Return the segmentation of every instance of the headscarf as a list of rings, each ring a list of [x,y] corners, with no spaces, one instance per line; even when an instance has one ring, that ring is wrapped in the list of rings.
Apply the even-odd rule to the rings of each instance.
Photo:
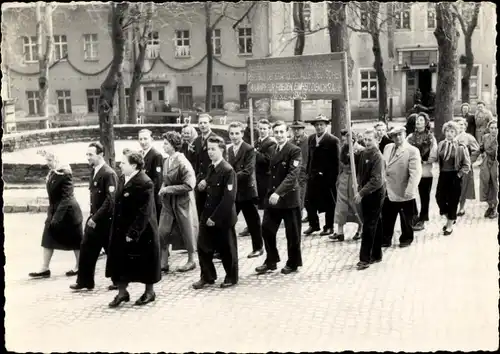
[[[430,131],[430,121],[429,116],[425,113],[419,113],[415,118],[415,122],[418,117],[423,117],[425,120],[425,126],[423,131],[419,132],[415,129],[413,133],[408,137],[408,142],[419,149],[421,155],[422,161],[427,161],[430,155],[431,148],[433,143],[432,134]]]
[[[189,124],[182,129],[189,129],[191,133],[191,138],[188,144],[192,144],[194,141],[198,136],[198,134],[196,130],[193,125]]]

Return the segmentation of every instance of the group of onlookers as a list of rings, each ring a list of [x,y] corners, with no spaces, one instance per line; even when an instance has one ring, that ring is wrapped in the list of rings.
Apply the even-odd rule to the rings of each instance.
[[[308,122],[314,126],[315,134],[305,135],[305,123],[297,121],[288,126],[282,121],[259,120],[253,147],[249,139],[248,127],[238,122],[230,123],[228,130],[230,146],[211,130],[211,116],[201,113],[198,123],[199,132],[191,125],[183,125],[181,134],[171,130],[162,135],[165,158],[154,148],[151,130],[139,131],[140,151],[124,150],[120,165],[121,177],[104,161],[104,149],[100,143],[90,143],[86,156],[92,169],[89,184],[91,212],[82,231],[83,215],[73,195],[71,168],[59,162],[53,153],[44,153],[50,170],[46,182],[50,205],[42,239],[44,261],[41,270],[29,275],[36,278],[50,277],[49,263],[54,249],[74,250],[77,263],[66,275],[78,277],[73,290],[93,289],[96,263],[102,248],[107,253],[106,274],[112,281],[109,289],[119,291],[109,307],[116,307],[130,299],[127,287],[130,282],[145,283],[145,292],[135,303],[141,306],[155,300],[153,285],[161,280],[161,273],[171,273],[169,261],[170,250],[187,250],[187,262],[174,271],[187,272],[196,269],[196,252],[200,269],[200,278],[192,287],[199,289],[214,283],[217,277],[213,257],[221,259],[226,275],[220,287],[226,288],[236,285],[239,279],[237,241],[235,229],[238,214],[242,211],[247,227],[240,235],[251,236],[251,251],[247,258],[255,258],[267,254],[263,264],[255,269],[260,274],[275,270],[280,259],[276,243],[276,234],[282,221],[285,225],[288,255],[282,274],[295,273],[302,264],[301,246],[302,222],[310,224],[302,235],[308,236],[318,233],[336,242],[345,241],[345,225],[352,221],[359,226],[353,240],[361,239],[359,270],[382,261],[382,247],[391,247],[397,215],[401,221],[400,247],[410,246],[414,240],[414,232],[424,230],[429,219],[429,207],[434,176],[433,164],[437,163],[439,170],[436,199],[441,215],[446,217],[443,234],[451,235],[458,216],[464,215],[466,200],[476,198],[472,163],[480,159],[480,200],[489,204],[485,217],[496,218],[498,203],[497,123],[480,101],[475,117],[470,114],[468,105],[463,105],[463,116],[446,123],[443,128],[445,139],[438,143],[431,129],[430,120],[426,113],[419,113],[409,118],[406,127],[394,128],[388,132],[385,123],[380,122],[363,133],[361,139],[343,130],[339,139],[327,131],[329,119],[321,115]],[[325,222],[321,229],[319,217],[323,212]],[[334,233],[334,222],[339,228]],[[420,199],[420,212],[416,206]]]

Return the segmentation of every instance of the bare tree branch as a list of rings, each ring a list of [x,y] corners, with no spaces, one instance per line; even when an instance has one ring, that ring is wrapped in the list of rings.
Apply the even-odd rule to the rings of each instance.
[[[252,3],[249,7],[241,17],[241,18],[236,21],[232,27],[234,29],[236,29],[239,24],[243,21],[245,17],[247,17],[250,12],[257,4],[257,2],[252,2]]]

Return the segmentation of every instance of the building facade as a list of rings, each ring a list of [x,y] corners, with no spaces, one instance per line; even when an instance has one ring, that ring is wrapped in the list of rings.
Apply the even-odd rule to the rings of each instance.
[[[393,41],[394,59],[389,58],[389,37],[387,29],[387,3],[380,3],[380,21],[383,29],[380,35],[380,41],[389,94],[392,90],[394,116],[405,116],[407,111],[413,106],[415,93],[418,88],[426,96],[431,90],[435,92],[437,81],[438,46],[434,33],[436,22],[434,3],[408,3],[394,9],[394,15],[389,17],[394,21]],[[478,24],[472,38],[472,48],[474,55],[474,66],[470,83],[471,105],[482,99],[492,111],[496,112],[496,88],[495,84],[496,68],[496,7],[493,3],[483,2],[480,9]],[[349,35],[350,54],[354,62],[350,91],[350,100],[353,119],[368,118],[376,119],[378,115],[378,89],[377,76],[373,67],[374,59],[370,34],[350,30]],[[292,56],[295,42],[293,28],[292,3],[273,2],[270,7],[270,15],[273,19],[271,30],[271,56]],[[318,3],[306,2],[304,11],[306,23],[313,33],[306,37],[304,54],[317,54],[330,52],[330,45],[327,27],[327,2]],[[321,112],[329,116],[331,111],[329,101],[303,101],[303,117],[307,118]],[[360,29],[360,21],[367,21],[356,2],[357,6],[349,4],[348,18],[352,27]],[[273,115],[288,117],[293,109],[293,101],[273,102]],[[456,102],[455,108],[457,113],[461,104],[461,76],[465,66],[460,64],[460,69],[457,73]],[[458,43],[458,55],[465,55],[465,45],[462,31]],[[391,74],[391,63],[394,69]]]
[[[77,6],[58,6],[53,15],[53,29],[55,45],[54,59],[49,76],[49,115],[56,118],[77,120],[82,119],[87,123],[97,120],[97,104],[101,85],[107,74],[112,58],[112,45],[107,26],[108,9],[94,5]],[[197,106],[204,108],[207,66],[205,36],[205,16],[202,5],[176,3],[175,9],[155,5],[152,29],[149,35],[143,76],[137,99],[141,100],[146,111],[159,111],[167,100],[172,106],[187,110]],[[227,103],[233,103],[244,113],[249,109],[246,93],[246,59],[268,56],[267,10],[265,6],[256,7],[234,28],[235,20],[244,14],[249,4],[229,4],[227,10],[228,16],[219,21],[214,28],[212,42],[214,50],[212,101],[212,110],[222,110]],[[42,115],[38,92],[38,71],[35,11],[33,7],[10,9],[2,14],[5,28],[10,29],[7,78],[3,81],[10,89],[9,95],[16,100],[17,117]],[[138,49],[132,40],[132,31],[127,31],[127,42],[124,65],[124,80],[127,104],[133,68],[133,58]],[[215,23],[219,13],[214,10],[210,20]]]

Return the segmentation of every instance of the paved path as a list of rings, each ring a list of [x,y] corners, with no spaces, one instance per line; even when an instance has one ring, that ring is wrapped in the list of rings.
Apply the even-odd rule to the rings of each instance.
[[[258,352],[277,351],[281,352],[363,350],[418,351],[453,350],[495,350],[498,346],[498,250],[496,221],[483,219],[484,207],[475,202],[468,205],[466,216],[459,221],[452,236],[442,236],[441,228],[444,222],[436,213],[435,202],[431,207],[431,221],[427,230],[417,234],[415,244],[405,249],[393,247],[385,251],[383,262],[360,272],[354,268],[358,260],[359,242],[331,243],[326,237],[312,236],[303,239],[304,265],[297,274],[286,276],[276,273],[260,276],[255,275],[254,268],[262,263],[263,259],[248,260],[245,256],[250,249],[250,238],[239,238],[240,269],[241,279],[239,286],[225,290],[215,287],[200,291],[191,290],[190,284],[198,278],[198,272],[166,275],[156,287],[157,301],[143,308],[134,308],[130,302],[118,310],[106,307],[116,293],[106,291],[109,280],[103,278],[105,260],[100,260],[97,267],[97,287],[93,292],[74,294],[67,287],[75,280],[65,278],[64,273],[73,266],[73,255],[69,252],[56,252],[51,268],[54,277],[44,280],[29,280],[26,274],[39,268],[41,259],[40,236],[45,216],[41,214],[5,214],[6,295],[6,345],[8,350],[22,352],[113,351],[136,352]],[[132,302],[142,294],[142,285],[135,284],[130,287]],[[278,245],[283,258],[286,251],[286,242],[281,228]],[[180,265],[184,260],[185,254],[175,253],[172,258],[172,266]],[[216,266],[221,280],[224,273],[220,264]],[[244,225],[241,218],[237,227],[240,231]]]

